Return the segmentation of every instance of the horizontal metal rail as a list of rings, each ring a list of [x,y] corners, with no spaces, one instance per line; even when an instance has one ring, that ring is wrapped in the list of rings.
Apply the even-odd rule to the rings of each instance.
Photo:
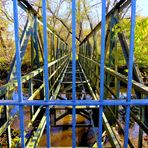
[[[33,116],[31,120],[31,122],[29,122],[29,124],[27,126],[28,129],[36,119],[38,115],[43,107],[44,106],[40,106],[37,110]],[[65,65],[61,71],[61,72],[57,78],[56,78],[55,82],[50,88],[49,93],[51,92],[55,84],[56,82],[57,84],[57,82],[62,74],[67,64],[65,64]],[[29,139],[25,139],[25,144],[28,140]],[[27,133],[29,132],[25,132],[25,136]],[[60,65],[59,67],[61,67]]]
[[[105,71],[111,75],[115,77],[123,82],[127,84],[128,80],[129,79],[125,76],[119,73],[112,69],[105,66]],[[142,93],[143,94],[148,95],[148,87],[143,84],[140,83],[133,80],[132,82],[133,88],[135,88],[137,91]],[[78,55],[80,56],[85,59],[86,59],[96,65],[100,67],[100,64],[97,62],[91,59],[80,54]]]
[[[35,10],[27,0],[13,0],[14,4],[14,18],[16,50],[17,76],[17,80],[13,79],[2,87],[0,87],[0,97],[2,100],[0,100],[0,105],[6,106],[15,105],[19,105],[20,129],[21,132],[20,137],[20,142],[22,147],[25,147],[25,143],[29,147],[37,147],[38,144],[45,128],[45,126],[47,127],[46,131],[47,147],[50,147],[50,127],[52,126],[49,121],[50,115],[50,110],[53,106],[60,107],[71,108],[72,118],[72,127],[72,146],[76,148],[76,109],[81,110],[82,108],[85,115],[87,119],[87,108],[99,108],[99,118],[98,116],[99,123],[98,134],[99,132],[98,141],[98,147],[102,147],[102,126],[103,122],[113,147],[122,147],[118,140],[103,111],[103,107],[116,106],[123,105],[126,110],[126,119],[124,135],[124,147],[126,148],[128,143],[131,147],[129,138],[128,137],[129,123],[130,115],[133,117],[132,110],[130,114],[130,107],[132,105],[137,105],[141,106],[148,105],[148,98],[144,99],[139,98],[135,99],[131,99],[131,95],[132,87],[142,94],[148,95],[148,87],[144,85],[133,80],[132,73],[133,60],[134,38],[134,31],[135,5],[135,0],[132,0],[131,17],[131,33],[129,61],[129,67],[128,78],[125,76],[105,66],[104,67],[105,41],[106,22],[109,22],[109,19],[112,14],[117,12],[119,13],[126,7],[131,3],[131,0],[121,0],[112,8],[110,12],[106,15],[105,14],[106,1],[102,0],[102,20],[86,37],[80,44],[80,46],[87,41],[99,30],[102,25],[101,56],[101,65],[97,62],[85,56],[80,54],[79,56],[82,60],[92,64],[97,68],[101,67],[100,70],[100,80],[101,78],[100,87],[100,98],[93,90],[91,84],[86,75],[82,67],[79,62],[80,67],[85,78],[85,81],[81,79],[81,81],[77,80],[76,73],[76,53],[76,18],[75,20],[76,1],[72,0],[72,68],[68,68],[72,75],[72,82],[63,82],[68,66],[68,62],[69,54],[66,55],[59,59],[52,62],[48,64],[47,43],[47,32],[53,36],[58,38],[58,49],[61,44],[59,44],[59,40],[67,45],[68,45],[50,25],[46,26],[47,25],[46,14],[46,0],[42,1],[43,11],[43,17]],[[43,26],[43,32],[44,42],[41,46],[41,40],[39,45],[42,49],[44,46],[44,69],[42,67],[26,75],[21,77],[21,57],[19,53],[20,49],[19,45],[20,43],[19,39],[18,22],[18,14],[17,3],[22,8],[29,14],[35,18],[37,17],[37,21],[39,25]],[[104,95],[104,77],[105,75],[104,70],[112,76],[123,82],[127,84],[128,87],[127,92],[127,100],[105,100]],[[33,130],[33,134],[27,140],[26,135],[29,133],[25,130],[24,123],[24,118],[23,107],[25,106],[39,106],[28,125],[30,127],[37,117],[41,110],[46,108],[46,112],[42,114],[41,120],[40,120],[38,125],[37,130]],[[30,87],[30,96],[28,100],[23,100],[22,95],[22,83],[24,83],[31,79],[43,72],[44,82],[38,89],[33,92]],[[81,83],[83,87],[86,83],[89,90],[93,100],[76,100],[76,88]],[[72,100],[57,100],[58,95],[60,91],[61,87],[64,83],[67,84],[72,84]],[[3,100],[5,95],[7,93],[12,90],[14,90],[17,85],[19,86],[18,88],[19,100]],[[11,115],[8,119],[0,129],[0,135],[7,129],[13,119]],[[45,96],[39,100],[33,100],[39,92],[43,90],[44,86],[46,88],[44,94]],[[48,68],[55,65],[55,72],[50,69],[52,73],[48,78]],[[49,80],[56,75],[56,80],[51,85],[52,81],[50,83],[51,86],[49,88]],[[10,141],[11,137],[10,131],[8,135]],[[28,36],[27,43],[24,45],[27,46],[28,42],[29,37]],[[52,46],[54,46],[54,41],[52,39]],[[17,112],[14,116],[14,120],[17,115]],[[134,118],[135,122],[138,119]],[[82,124],[77,125],[82,127]],[[50,49],[52,50],[55,48],[53,47]],[[64,48],[62,44],[62,50]],[[60,124],[55,126],[61,126]],[[56,88],[53,87],[56,85]]]
[[[28,100],[33,100],[38,93],[45,87],[45,86],[44,82],[32,95],[33,96],[30,96]],[[67,59],[53,72],[50,76],[49,75],[48,81],[53,77],[64,64],[66,64],[67,60]]]
[[[17,85],[17,80],[11,80],[11,81],[4,85],[5,86],[0,87],[0,97],[1,97],[8,91],[14,90]],[[40,68],[36,69],[38,70],[35,70],[24,76],[22,76],[22,83],[25,83],[26,82],[40,73],[43,72],[43,67]],[[62,59],[67,58],[68,58],[68,55],[66,55],[62,57],[61,58],[49,63],[48,66],[48,68],[62,60]]]
[[[110,125],[107,119],[105,114],[103,113],[102,115],[103,121],[105,125],[106,126],[104,126],[110,138],[111,143],[113,147],[120,148],[121,147],[120,144],[115,136],[115,134],[114,134]],[[87,83],[90,91],[92,95],[94,100],[99,100],[99,98],[97,98],[89,82]],[[80,63],[79,63],[81,70],[86,80],[88,80]]]
[[[98,105],[107,106],[117,106],[121,105],[128,106],[133,105],[137,106],[139,105],[143,106],[144,105],[148,105],[148,101],[147,97],[146,99],[142,99],[138,98],[140,99],[132,99],[131,102],[126,102],[126,100],[105,100],[102,102],[97,101],[99,100],[90,100],[92,101],[86,100],[76,100],[75,105],[78,106],[100,106]],[[70,100],[51,100],[48,102],[41,100],[23,100],[23,102],[20,102],[12,100],[0,100],[0,105],[4,105],[4,106],[8,105],[9,106],[13,105],[17,106],[15,105],[28,106],[42,106],[40,105],[47,106],[53,106],[51,105],[60,106],[73,106],[73,102]]]
[[[142,122],[140,119],[138,119],[132,111],[132,109],[130,114],[131,116],[139,126],[143,129],[145,133],[148,133],[148,127],[145,127],[147,126],[143,123]],[[116,98],[114,99],[119,99],[109,87],[105,84],[104,83],[105,88]],[[95,77],[100,81],[100,80],[99,76],[95,74],[95,73],[91,68],[90,71],[94,73]],[[98,92],[100,91],[96,88],[96,89]],[[94,83],[90,80],[93,84],[94,86]],[[123,106],[122,106],[122,107],[126,108]]]
[[[46,115],[43,115],[43,116],[37,130],[36,131],[29,141],[27,145],[27,147],[30,147],[28,148],[32,147],[36,147],[38,144],[45,128],[46,122]],[[50,98],[49,100],[52,100],[57,98],[61,85],[61,83],[63,80],[65,73],[67,69],[68,64],[67,62],[66,67],[63,73],[58,85],[55,90],[53,94]],[[50,108],[52,107],[51,105]]]
[[[18,117],[18,112],[15,112],[17,113],[13,116],[10,116],[6,122],[0,127],[0,135],[2,135],[8,127],[10,124],[11,126],[11,123],[16,119],[14,118]],[[33,100],[40,91],[44,88],[44,84],[43,84],[32,94],[33,95],[29,97],[28,100]],[[50,76],[48,80],[50,80],[57,72],[65,63],[66,65],[66,61],[68,60],[66,60],[56,69],[57,70],[53,72]],[[35,112],[35,116],[33,116],[32,121],[33,123],[34,119],[35,117],[36,119],[37,115]],[[42,110],[40,109],[36,112],[38,113],[40,113],[38,111]],[[29,124],[28,129],[30,125],[31,124]]]

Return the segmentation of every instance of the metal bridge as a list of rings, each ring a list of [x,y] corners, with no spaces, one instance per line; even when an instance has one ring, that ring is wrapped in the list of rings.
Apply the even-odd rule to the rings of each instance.
[[[0,87],[0,105],[1,111],[0,136],[6,133],[7,148],[12,146],[12,124],[18,118],[20,122],[20,131],[19,140],[15,144],[16,147],[38,147],[43,134],[46,133],[46,147],[51,147],[51,127],[64,127],[72,129],[72,147],[78,146],[76,139],[76,129],[80,127],[93,127],[96,140],[95,147],[103,147],[102,142],[102,132],[106,130],[111,147],[135,147],[129,136],[130,120],[134,120],[139,125],[138,148],[142,147],[143,132],[148,133],[148,123],[146,114],[148,102],[148,87],[144,85],[141,74],[138,67],[135,62],[134,55],[134,32],[135,22],[136,0],[120,0],[106,15],[106,4],[105,0],[102,1],[102,21],[87,35],[83,41],[78,41],[80,46],[76,47],[76,21],[75,8],[76,10],[75,0],[72,0],[72,49],[68,43],[57,34],[48,23],[46,17],[46,0],[42,0],[42,15],[41,17],[28,1],[24,0],[13,0],[14,25],[15,33],[15,41],[16,53],[9,74],[7,82],[4,86]],[[118,14],[130,5],[131,3],[131,18],[130,43],[128,43],[123,32],[118,33],[116,39],[112,28],[119,22]],[[127,76],[119,73],[117,64],[118,58],[117,54],[118,50],[116,44],[120,44],[128,68],[128,72]],[[30,41],[31,45],[30,49],[31,59],[31,72],[25,75],[22,75],[21,64],[26,51],[27,46]],[[18,7],[24,10],[28,15],[27,21],[22,34],[19,39],[18,16]],[[111,120],[120,127],[122,135],[124,136],[124,146],[119,140],[112,126]],[[71,123],[67,125],[59,125],[58,121],[68,115],[72,115]],[[123,108],[125,111],[125,126],[122,126],[119,120],[119,108]],[[124,85],[127,89],[127,97],[121,100],[119,96],[121,85]],[[22,85],[27,85],[29,92],[29,97],[27,100],[23,98],[22,89]],[[30,113],[26,126],[24,122],[25,117],[24,110],[25,107],[29,107]],[[10,94],[17,88],[18,90],[18,99],[12,100]],[[87,124],[77,122],[77,114],[88,120]],[[139,116],[135,115],[132,109],[133,106],[139,106]],[[56,116],[59,110],[63,110],[60,115]],[[133,90],[136,97],[132,98]],[[37,120],[40,121],[36,125],[34,124]],[[26,130],[30,127],[34,127],[30,130]],[[100,35],[101,41],[97,40]],[[114,97],[109,99],[109,95]],[[111,89],[115,87],[115,91]],[[95,41],[93,43],[92,37]],[[99,48],[101,52],[99,54]],[[109,56],[107,61],[107,56]]]

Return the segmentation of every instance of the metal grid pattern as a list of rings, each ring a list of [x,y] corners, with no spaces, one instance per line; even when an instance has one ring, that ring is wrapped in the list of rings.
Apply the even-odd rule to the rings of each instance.
[[[104,72],[106,71],[105,66],[105,46],[106,24],[106,1],[102,0],[102,11],[101,34],[101,51],[100,76],[100,100],[77,100],[76,97],[76,11],[75,13],[76,7],[76,0],[72,0],[72,100],[49,100],[49,91],[50,89],[48,81],[49,77],[48,70],[49,65],[48,64],[48,57],[47,30],[46,7],[46,0],[42,0],[42,9],[43,25],[44,47],[44,72],[45,94],[45,100],[23,100],[22,95],[22,83],[21,68],[20,45],[19,33],[18,6],[18,0],[13,0],[14,27],[15,31],[16,58],[16,66],[18,89],[19,101],[0,100],[0,105],[18,105],[19,107],[20,122],[21,138],[21,144],[22,148],[25,148],[24,125],[24,115],[23,110],[24,106],[46,106],[46,131],[47,147],[50,147],[50,107],[54,105],[61,106],[72,106],[72,146],[76,148],[76,106],[89,106],[93,105],[99,107],[99,126],[98,147],[102,147],[102,135],[103,117],[102,119],[103,114],[103,110],[104,106],[117,106],[122,105],[126,107],[126,117],[125,126],[124,143],[124,147],[127,148],[128,146],[128,132],[129,128],[130,110],[130,105],[148,105],[148,99],[131,99],[131,95],[132,85],[141,88],[137,84],[133,84],[132,79],[133,81],[133,66],[134,44],[134,38],[135,18],[136,4],[136,0],[131,0],[131,30],[130,32],[131,36],[130,41],[129,64],[127,94],[127,100],[104,100]],[[147,91],[145,88],[142,88],[146,95]],[[80,60],[85,60],[84,57],[80,57]]]

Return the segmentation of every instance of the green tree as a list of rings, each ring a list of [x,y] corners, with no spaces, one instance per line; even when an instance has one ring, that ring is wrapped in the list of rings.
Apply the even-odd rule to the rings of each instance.
[[[137,17],[136,19],[135,36],[135,47],[134,51],[135,55],[135,60],[137,64],[139,64],[140,67],[144,67],[144,68],[148,67],[148,18],[144,17]],[[116,37],[119,32],[123,32],[129,40],[130,38],[130,19],[124,19],[120,21],[113,29],[114,30],[116,35],[115,35]]]
[[[14,42],[12,38],[13,38],[12,35],[13,35],[9,30],[9,24],[10,24],[5,14],[4,15],[3,5],[2,7],[2,2],[0,2],[0,69],[4,69],[8,70],[8,68],[10,64],[12,61],[12,59],[14,55]]]

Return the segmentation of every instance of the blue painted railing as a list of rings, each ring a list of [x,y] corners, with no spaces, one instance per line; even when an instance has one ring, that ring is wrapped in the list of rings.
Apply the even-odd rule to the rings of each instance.
[[[16,58],[18,90],[19,101],[13,100],[0,100],[0,105],[10,105],[19,106],[20,123],[21,139],[21,144],[22,148],[25,148],[24,123],[24,115],[23,110],[24,106],[46,106],[46,131],[47,147],[50,147],[51,144],[50,139],[50,106],[56,105],[59,106],[73,106],[72,113],[72,146],[76,148],[76,106],[89,106],[93,105],[95,106],[99,106],[99,129],[98,127],[99,135],[98,140],[99,142],[98,147],[102,147],[102,133],[103,119],[102,121],[103,107],[106,106],[115,106],[124,105],[126,108],[126,117],[125,128],[124,143],[124,147],[127,148],[128,144],[128,132],[129,128],[130,110],[130,105],[148,105],[148,99],[131,99],[132,84],[133,76],[133,66],[134,44],[134,38],[135,18],[136,4],[136,0],[131,0],[131,32],[129,56],[128,84],[127,89],[128,89],[127,94],[127,100],[104,100],[104,79],[105,51],[105,46],[106,24],[106,0],[102,0],[102,12],[101,35],[101,52],[100,75],[100,100],[76,100],[76,0],[72,0],[72,100],[49,100],[49,94],[48,69],[48,52],[47,33],[46,4],[46,0],[42,0],[42,9],[43,25],[44,47],[44,72],[45,94],[45,100],[24,100],[22,96],[21,67],[20,46],[19,31],[18,8],[18,0],[13,0],[14,27],[15,33]]]

